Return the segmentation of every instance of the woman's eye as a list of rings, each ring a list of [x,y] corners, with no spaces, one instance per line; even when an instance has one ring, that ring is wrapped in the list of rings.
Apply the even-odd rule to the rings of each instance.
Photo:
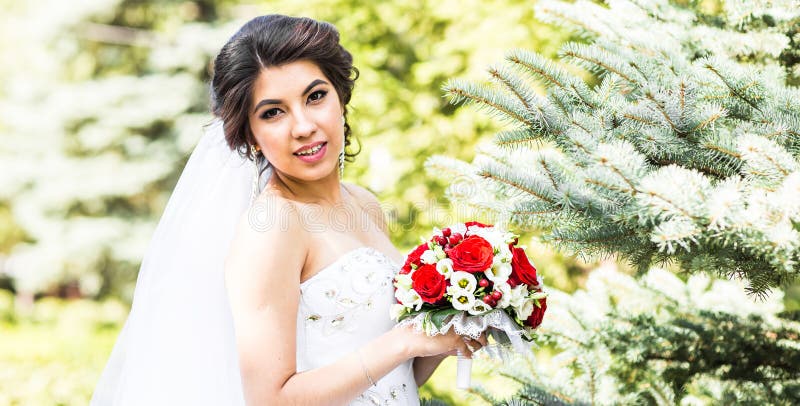
[[[280,110],[276,108],[272,108],[267,110],[262,113],[261,118],[264,119],[268,119],[272,118],[276,116],[280,113]]]
[[[325,96],[328,92],[324,90],[319,90],[314,92],[309,95],[309,101],[311,101],[311,102],[320,100],[325,97]]]

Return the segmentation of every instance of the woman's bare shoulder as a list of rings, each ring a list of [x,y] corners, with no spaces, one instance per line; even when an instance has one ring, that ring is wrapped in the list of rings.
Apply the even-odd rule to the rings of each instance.
[[[385,216],[382,206],[376,196],[370,190],[358,185],[349,183],[345,184],[343,182],[343,185],[348,192],[352,195],[362,209],[369,215],[372,220],[382,231],[388,235]]]
[[[250,264],[250,268],[277,269],[297,268],[297,279],[308,252],[308,242],[307,233],[303,226],[295,204],[291,201],[273,193],[262,193],[243,214],[239,222],[233,242],[228,260],[229,269],[235,269],[235,265],[241,261],[245,261]]]
[[[378,205],[380,204],[376,196],[372,192],[365,188],[359,185],[352,183],[343,183],[343,185],[348,192],[356,198],[361,206]]]
[[[298,207],[296,203],[276,193],[269,191],[265,191],[259,195],[243,215],[239,223],[240,232],[252,233],[256,236],[262,236],[266,238],[275,237],[300,237],[304,234]]]

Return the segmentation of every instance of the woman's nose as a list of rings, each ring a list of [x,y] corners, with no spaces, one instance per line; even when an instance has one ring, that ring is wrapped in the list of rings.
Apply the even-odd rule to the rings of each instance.
[[[294,120],[291,133],[293,137],[298,138],[306,137],[313,134],[316,130],[317,126],[312,117],[306,112],[298,112],[294,114]]]

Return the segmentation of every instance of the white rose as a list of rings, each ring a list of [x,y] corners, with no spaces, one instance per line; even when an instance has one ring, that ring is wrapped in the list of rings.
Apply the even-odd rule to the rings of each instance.
[[[423,303],[422,299],[416,291],[412,289],[404,289],[398,288],[395,292],[395,296],[398,301],[406,307],[410,308],[414,307],[414,310],[419,310]]]
[[[496,253],[495,252],[494,262],[507,263],[511,263],[513,258],[513,254],[506,244],[500,246]]]
[[[397,274],[395,277],[395,281],[394,286],[399,289],[403,289],[407,290],[412,288],[412,280],[411,273],[407,274]]]
[[[421,261],[426,264],[436,264],[437,260],[436,255],[434,251],[429,249],[424,252],[423,253],[420,257]]]
[[[483,238],[489,242],[492,246],[495,251],[504,244],[504,235],[493,228],[480,227],[476,225],[468,227],[469,234],[479,236]]]
[[[437,261],[442,260],[447,258],[447,256],[443,249],[440,245],[435,245],[433,248],[436,258]]]
[[[511,306],[516,307],[523,305],[528,299],[527,297],[529,292],[525,285],[519,285],[511,289],[509,301]]]
[[[511,286],[506,283],[495,283],[494,289],[502,293],[502,297],[498,300],[496,308],[505,308],[511,304],[512,296]]]
[[[464,223],[460,223],[453,225],[450,227],[452,235],[453,234],[460,233],[463,237],[467,230],[467,228]]]
[[[406,313],[407,309],[403,304],[398,304],[396,303],[391,305],[389,311],[391,319],[397,321],[402,316]]]
[[[483,228],[476,226],[471,226],[469,229],[470,235],[477,235],[487,240],[492,246],[495,253],[499,258],[504,260],[508,258],[509,262],[511,258],[511,253],[508,247],[509,243],[513,242],[515,235],[506,231],[504,231],[496,227],[488,228]]]
[[[451,285],[454,287],[465,290],[469,292],[474,292],[477,286],[477,281],[475,277],[471,273],[460,271],[453,271],[450,277]]]
[[[513,306],[519,320],[525,320],[532,314],[534,306],[534,301],[530,299],[525,299],[519,306]]]
[[[540,299],[544,298],[548,296],[547,293],[546,293],[542,291],[536,291],[531,295],[531,299]]]

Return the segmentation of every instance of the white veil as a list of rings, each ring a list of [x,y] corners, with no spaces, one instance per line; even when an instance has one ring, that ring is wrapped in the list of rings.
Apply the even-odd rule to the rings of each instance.
[[[209,126],[193,152],[171,196],[148,248],[139,273],[131,310],[92,398],[91,405],[244,405],[232,317],[224,284],[223,266],[238,220],[250,204],[255,174],[253,163],[229,148],[225,140],[221,121],[217,120]],[[260,168],[271,172],[266,161],[261,159]],[[269,177],[268,173],[260,177],[260,189]]]

